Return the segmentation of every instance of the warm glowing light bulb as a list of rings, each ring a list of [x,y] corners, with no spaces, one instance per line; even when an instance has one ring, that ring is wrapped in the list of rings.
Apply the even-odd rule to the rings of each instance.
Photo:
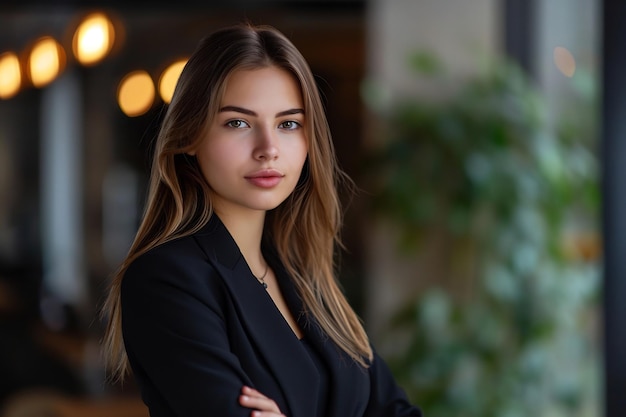
[[[161,97],[165,103],[170,103],[175,89],[176,84],[181,73],[187,61],[186,59],[175,62],[168,66],[163,72],[160,78],[159,83],[159,93]]]
[[[20,65],[18,57],[15,53],[7,52],[0,55],[0,99],[7,99],[13,97],[20,89],[22,78],[21,76]]]
[[[113,24],[107,16],[101,13],[95,13],[86,17],[81,23],[74,34],[73,41],[73,52],[79,62],[85,65],[92,65],[102,60],[110,51],[113,45],[115,36]]]
[[[43,37],[37,41],[31,50],[28,62],[28,70],[31,82],[36,87],[42,87],[53,81],[60,73],[64,64],[64,53],[62,47],[52,37]]]
[[[569,50],[563,47],[555,47],[553,52],[554,58],[554,62],[558,69],[563,74],[568,77],[572,77],[574,75],[576,68],[576,64],[575,60],[573,56]]]
[[[150,76],[146,71],[139,70],[130,73],[125,76],[119,84],[117,97],[119,106],[126,115],[130,117],[140,116],[149,110],[153,103],[156,95],[153,81]]]

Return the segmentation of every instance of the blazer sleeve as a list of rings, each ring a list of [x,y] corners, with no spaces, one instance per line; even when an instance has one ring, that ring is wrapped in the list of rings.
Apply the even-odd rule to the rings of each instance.
[[[422,413],[420,409],[410,403],[404,391],[397,384],[389,368],[382,358],[374,350],[374,359],[371,365],[368,369],[370,376],[370,382],[371,386],[369,402],[364,417],[422,417]]]
[[[202,257],[198,248],[188,244],[184,251],[169,251],[156,249],[143,255],[132,263],[123,277],[121,295],[123,336],[126,350],[142,390],[143,399],[151,410],[152,415],[175,415],[189,417],[201,416],[248,417],[251,410],[238,405],[238,396],[243,385],[252,383],[242,369],[236,356],[231,353],[224,317],[225,292],[215,269]],[[160,410],[164,402],[170,410]]]

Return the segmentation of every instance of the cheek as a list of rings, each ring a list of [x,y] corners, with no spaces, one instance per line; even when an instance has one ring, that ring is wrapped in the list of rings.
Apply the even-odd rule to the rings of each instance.
[[[203,150],[203,154],[201,156],[201,165],[203,165],[203,170],[210,170],[214,171],[220,169],[231,167],[241,155],[241,151],[233,146],[229,146],[226,144],[222,144],[218,143]]]
[[[236,146],[236,141],[220,141],[212,145],[208,150],[208,155],[211,155],[212,159],[217,162],[224,161],[234,161],[241,156],[242,150]]]
[[[308,153],[305,148],[304,152],[302,152],[299,166],[301,171],[306,162],[308,155]]]
[[[198,162],[204,177],[211,187],[214,188],[215,182],[217,180],[224,177],[226,170],[233,165],[231,158],[233,154],[225,149],[212,149],[204,150],[202,154],[198,155]]]
[[[308,154],[307,146],[305,141],[294,145],[289,151],[289,156],[293,163],[294,167],[301,168],[304,164]]]

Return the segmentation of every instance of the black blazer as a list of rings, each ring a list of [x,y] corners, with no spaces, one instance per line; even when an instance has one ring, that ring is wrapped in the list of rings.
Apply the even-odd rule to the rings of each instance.
[[[297,338],[267,293],[254,277],[232,237],[216,215],[199,233],[166,243],[142,255],[130,265],[123,279],[121,292],[123,337],[130,364],[152,417],[178,416],[183,417],[242,417],[250,415],[251,410],[238,405],[238,397],[244,384],[255,388],[275,401],[287,417],[313,417],[318,415],[317,390],[319,374],[306,348]],[[377,355],[368,370],[358,365],[321,332],[314,319],[302,314],[302,303],[276,256],[266,252],[267,259],[274,270],[287,303],[297,319],[307,339],[329,367],[328,406],[324,415],[328,417],[384,417],[421,416],[420,411],[409,404],[402,390],[397,386],[384,362]]]

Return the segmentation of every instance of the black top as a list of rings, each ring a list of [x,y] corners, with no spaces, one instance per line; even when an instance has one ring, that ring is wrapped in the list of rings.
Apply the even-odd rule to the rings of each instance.
[[[382,359],[376,354],[370,367],[365,368],[354,361],[323,333],[315,318],[304,313],[302,301],[284,268],[276,257],[267,256],[287,304],[313,350],[304,349],[267,292],[251,275],[251,271],[232,237],[216,215],[197,233],[162,244],[135,259],[124,274],[121,291],[122,325],[124,344],[133,372],[152,417],[250,417],[251,410],[238,404],[238,399],[243,385],[251,386],[275,401],[284,415],[292,417],[420,417],[419,409],[411,405]]]
[[[330,389],[330,382],[328,365],[324,361],[323,359],[313,346],[307,341],[306,336],[301,339],[302,344],[305,348],[314,364],[319,374],[318,391],[318,402],[317,417],[324,417],[327,415],[328,393]]]

